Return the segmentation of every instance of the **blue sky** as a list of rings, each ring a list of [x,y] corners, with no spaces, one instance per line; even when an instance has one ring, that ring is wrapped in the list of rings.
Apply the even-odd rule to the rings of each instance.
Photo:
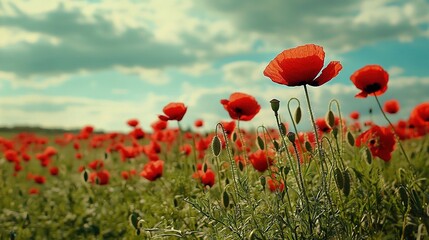
[[[263,108],[252,123],[243,123],[247,127],[270,126],[275,122],[268,102],[274,97],[281,101],[281,115],[288,122],[286,103],[292,96],[304,101],[303,88],[278,85],[261,74],[267,63],[283,50],[308,43],[315,43],[324,47],[326,54],[325,62],[340,60],[344,68],[337,77],[324,86],[310,89],[311,98],[317,117],[325,116],[330,99],[340,100],[343,116],[354,110],[360,111],[364,120],[370,119],[367,113],[369,108],[374,108],[373,120],[384,125],[374,99],[354,99],[358,91],[348,79],[353,72],[367,64],[378,64],[384,67],[390,74],[389,90],[380,98],[382,102],[395,97],[400,101],[401,111],[391,120],[406,119],[414,105],[429,100],[429,70],[428,66],[429,46],[429,2],[425,0],[401,1],[380,0],[349,1],[337,0],[322,1],[278,0],[194,1],[190,0],[140,1],[43,1],[1,0],[0,6],[0,126],[25,125],[72,128],[90,124],[100,130],[115,131],[128,131],[125,121],[130,118],[138,118],[146,130],[162,111],[163,106],[170,102],[183,102],[189,107],[182,124],[189,128],[198,117],[206,121],[206,129],[213,129],[217,121],[230,119],[219,101],[236,91],[253,94]]]

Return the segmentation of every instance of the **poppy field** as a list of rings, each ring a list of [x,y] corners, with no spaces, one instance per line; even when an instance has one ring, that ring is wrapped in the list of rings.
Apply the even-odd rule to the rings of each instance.
[[[417,103],[407,119],[392,123],[388,117],[400,110],[399,102],[394,99],[381,103],[378,97],[388,91],[389,73],[380,65],[368,65],[356,70],[349,78],[356,88],[356,102],[361,98],[373,98],[386,121],[381,125],[369,121],[361,121],[359,112],[341,112],[341,103],[332,99],[325,116],[314,116],[311,103],[311,90],[335,79],[343,67],[339,61],[331,61],[324,68],[325,52],[321,46],[308,44],[283,51],[268,64],[263,74],[281,87],[294,87],[305,92],[305,99],[292,98],[287,102],[271,99],[272,120],[277,128],[260,126],[255,129],[242,129],[239,123],[250,121],[260,112],[261,106],[254,97],[238,90],[218,101],[230,117],[229,121],[221,121],[209,131],[203,131],[204,119],[196,119],[192,129],[183,129],[180,123],[190,109],[182,102],[172,102],[166,105],[154,119],[150,129],[142,129],[139,119],[123,119],[130,132],[98,132],[96,126],[83,126],[80,131],[60,134],[39,134],[28,132],[0,133],[0,239],[300,239],[429,239],[429,160],[429,102]],[[310,122],[311,130],[301,127],[304,121]]]

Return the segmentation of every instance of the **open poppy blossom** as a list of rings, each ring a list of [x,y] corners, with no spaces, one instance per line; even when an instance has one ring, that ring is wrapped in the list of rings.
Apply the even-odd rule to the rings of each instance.
[[[177,102],[173,102],[168,104],[163,108],[163,111],[165,115],[159,115],[159,119],[164,121],[173,120],[181,121],[185,114],[187,110],[187,108],[183,103]]]
[[[275,57],[264,70],[264,75],[270,78],[274,82],[289,86],[299,86],[303,85],[320,86],[337,76],[342,68],[342,66],[339,61],[332,61],[322,70],[324,64],[325,54],[323,47],[312,44],[306,44],[308,45],[299,46],[295,48],[285,50]],[[321,75],[319,74],[322,69]]]
[[[397,113],[399,110],[400,106],[398,101],[394,99],[390,100],[389,100],[385,102],[383,110],[388,113],[393,114]]]
[[[387,89],[387,85],[389,77],[387,72],[379,65],[367,65],[353,73],[350,78],[353,83],[357,88],[362,91],[355,96],[357,98],[366,98],[369,94],[374,94],[378,96],[384,93]]]
[[[228,112],[231,118],[236,120],[249,121],[254,118],[255,115],[260,111],[261,107],[253,96],[244,93],[236,92],[231,94],[229,100],[223,98],[220,102]]]
[[[368,130],[363,133],[357,137],[356,142],[356,146],[360,147],[363,144],[367,145],[373,156],[378,157],[387,162],[392,158],[392,153],[395,148],[396,139],[395,139],[394,135],[390,129],[385,127],[381,127],[374,125]]]

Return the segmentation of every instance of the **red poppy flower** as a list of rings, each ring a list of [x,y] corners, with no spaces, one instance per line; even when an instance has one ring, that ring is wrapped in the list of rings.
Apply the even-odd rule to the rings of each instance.
[[[392,114],[394,114],[398,112],[400,108],[399,102],[397,100],[393,99],[391,100],[389,100],[385,102],[384,107],[385,108],[383,108],[385,112]]]
[[[57,176],[59,172],[59,171],[58,167],[54,166],[52,166],[49,170],[51,175],[53,176]]]
[[[215,174],[208,166],[205,172],[203,170],[203,165],[200,163],[198,163],[197,166],[197,171],[194,173],[193,173],[192,177],[196,179],[200,179],[201,183],[205,185],[205,186],[209,186],[211,187],[214,185],[215,181]]]
[[[267,151],[263,150],[257,150],[256,152],[249,154],[249,159],[251,163],[256,170],[260,172],[263,172],[268,169],[268,167],[274,163],[274,156],[275,152],[269,150],[267,155]]]
[[[282,192],[283,192],[285,187],[284,184],[283,180],[278,180],[274,177],[267,177],[267,183],[269,188],[271,192],[277,192],[275,191]]]
[[[145,137],[145,133],[142,128],[138,127],[137,127],[133,129],[134,130],[130,132],[130,134],[133,138],[138,139],[143,139]]]
[[[101,160],[94,160],[88,164],[88,167],[94,170],[100,169],[103,168],[104,164],[105,163]]]
[[[165,115],[159,115],[159,119],[164,121],[173,120],[181,121],[187,110],[187,108],[183,103],[177,102],[173,102],[168,104],[163,108],[163,111]]]
[[[33,187],[29,189],[29,194],[31,195],[35,195],[39,194],[39,190],[40,189],[36,188]]]
[[[89,182],[93,183],[97,183],[99,185],[107,185],[109,182],[110,177],[110,173],[106,170],[99,170],[101,171],[91,173],[89,177]]]
[[[358,120],[360,115],[359,112],[355,111],[354,111],[350,113],[350,118],[355,119],[353,120]]]
[[[197,119],[194,123],[195,127],[202,127],[204,123],[203,120],[199,119]]]
[[[123,171],[122,170],[121,175],[124,180],[128,180],[130,176],[130,175],[128,171]]]
[[[9,149],[4,152],[4,156],[7,161],[12,162],[19,162],[18,154],[15,150]]]
[[[140,122],[136,119],[130,119],[127,121],[127,125],[129,125],[131,127],[136,127],[139,123]]]
[[[206,185],[204,186],[208,186],[212,187],[214,185],[215,181],[215,176],[214,172],[210,169],[206,169],[208,170],[206,172],[202,174],[201,179],[202,184]]]
[[[231,118],[236,120],[249,121],[260,111],[261,107],[253,96],[244,93],[236,92],[231,94],[229,100],[223,98],[220,102],[228,112]]]
[[[150,181],[154,181],[162,176],[163,172],[164,162],[163,160],[159,160],[155,161],[150,161],[143,167],[143,171],[139,174],[143,177]]]
[[[373,156],[378,157],[387,162],[390,161],[392,152],[395,148],[396,139],[395,139],[394,135],[389,128],[384,127],[380,127],[375,125],[368,130],[363,133],[357,137],[356,142],[356,146],[360,147],[363,144],[367,145]]]
[[[159,131],[163,130],[167,128],[168,123],[167,121],[161,120],[159,118],[159,120],[151,124],[152,129],[155,131]]]
[[[419,128],[429,127],[429,102],[425,102],[416,106],[412,111],[410,115],[409,121],[412,126]]]
[[[332,131],[332,129],[328,124],[325,119],[326,118],[319,118],[317,119],[316,119],[315,123],[319,132],[326,133],[328,133]]]
[[[180,152],[187,156],[189,156],[191,154],[192,150],[192,146],[189,144],[185,144],[180,147]]]
[[[337,61],[332,61],[322,70],[324,63],[325,53],[322,46],[311,44],[300,46],[291,49],[285,50],[273,59],[264,70],[264,75],[270,78],[274,82],[289,86],[298,86],[307,84],[313,86],[320,86],[329,81],[336,76],[337,76],[343,66]],[[321,75],[319,74],[322,69]]]
[[[236,126],[236,125],[235,121],[231,121],[229,122],[221,122],[222,126],[223,126],[224,130],[228,137],[230,137],[234,131]]]
[[[46,182],[46,178],[43,176],[37,175],[39,176],[34,176],[34,182],[40,184],[44,184]]]
[[[389,77],[387,72],[379,65],[367,65],[353,73],[350,78],[353,83],[357,88],[362,91],[354,97],[361,98],[366,98],[369,94],[374,94],[378,96],[384,93],[387,89],[387,85]]]

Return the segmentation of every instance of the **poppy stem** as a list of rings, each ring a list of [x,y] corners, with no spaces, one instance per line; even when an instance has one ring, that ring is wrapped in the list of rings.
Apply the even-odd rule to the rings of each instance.
[[[331,212],[332,210],[333,212],[332,201],[330,197],[329,192],[327,188],[326,178],[326,174],[324,164],[323,166],[324,158],[322,152],[322,146],[321,146],[315,121],[312,109],[308,92],[307,85],[305,84],[304,83],[304,87],[306,99],[309,112],[311,118],[311,122],[314,130],[316,141],[318,152],[319,158],[322,174],[322,185],[327,198],[331,208]]]
[[[414,167],[407,155],[404,148],[403,147],[396,131],[393,125],[389,119],[388,118],[384,111],[378,98],[376,94],[374,93],[375,98],[378,105],[384,117],[387,121],[388,122],[390,127],[394,134],[400,148],[409,165],[410,165],[413,171],[414,171]]]

